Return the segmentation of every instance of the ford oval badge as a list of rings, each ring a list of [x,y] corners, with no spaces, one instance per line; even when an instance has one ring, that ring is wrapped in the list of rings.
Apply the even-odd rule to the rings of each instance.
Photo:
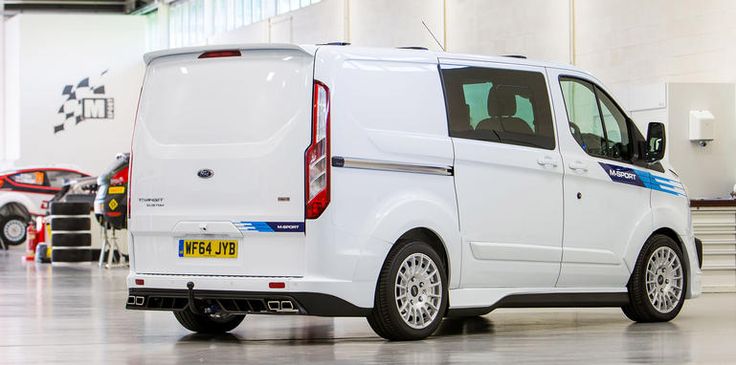
[[[202,169],[197,172],[197,176],[204,179],[208,179],[214,176],[214,171],[210,169]]]

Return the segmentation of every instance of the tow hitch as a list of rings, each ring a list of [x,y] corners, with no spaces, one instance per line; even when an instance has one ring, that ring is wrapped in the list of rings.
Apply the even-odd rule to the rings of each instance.
[[[194,289],[194,283],[190,281],[191,282],[187,282],[188,294],[188,307],[191,312],[195,314],[202,314],[202,313],[197,307],[195,301],[193,289]]]

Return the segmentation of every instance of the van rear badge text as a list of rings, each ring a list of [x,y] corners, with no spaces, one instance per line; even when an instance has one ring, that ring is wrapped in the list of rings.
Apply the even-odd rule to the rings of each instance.
[[[208,179],[214,176],[214,171],[210,169],[202,169],[197,172],[197,176],[204,179]]]

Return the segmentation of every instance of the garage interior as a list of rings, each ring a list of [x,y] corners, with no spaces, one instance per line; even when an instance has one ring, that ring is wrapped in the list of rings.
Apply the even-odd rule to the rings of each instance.
[[[92,177],[107,175],[109,184],[120,170],[110,169],[129,152],[144,71],[143,54],[155,50],[206,45],[265,43],[318,44],[340,42],[369,47],[422,47],[434,51],[488,55],[522,55],[531,59],[574,65],[595,75],[607,86],[642,131],[653,120],[667,125],[667,157],[687,188],[695,236],[703,242],[703,296],[686,302],[679,317],[670,323],[639,324],[628,321],[618,308],[500,309],[479,317],[445,319],[437,333],[426,340],[408,343],[386,341],[374,334],[363,318],[328,318],[297,316],[247,316],[245,325],[226,335],[195,335],[180,327],[169,313],[126,311],[127,237],[126,229],[103,229],[92,214],[82,231],[90,235],[83,262],[41,262],[37,248],[24,243],[0,248],[0,363],[281,363],[285,362],[360,363],[731,363],[736,356],[736,206],[736,46],[736,1],[546,0],[180,0],[0,0],[0,171],[42,166],[77,171]],[[705,135],[693,132],[693,125],[706,122],[711,128]],[[46,228],[33,227],[34,238]]]

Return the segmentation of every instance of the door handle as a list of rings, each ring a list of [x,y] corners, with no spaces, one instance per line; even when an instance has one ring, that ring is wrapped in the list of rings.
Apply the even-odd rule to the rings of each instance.
[[[580,173],[588,172],[588,168],[586,163],[582,161],[573,161],[568,165],[570,169]]]
[[[538,159],[537,162],[539,165],[547,167],[548,166],[553,167],[557,167],[558,164],[557,159],[551,156],[543,156]]]

